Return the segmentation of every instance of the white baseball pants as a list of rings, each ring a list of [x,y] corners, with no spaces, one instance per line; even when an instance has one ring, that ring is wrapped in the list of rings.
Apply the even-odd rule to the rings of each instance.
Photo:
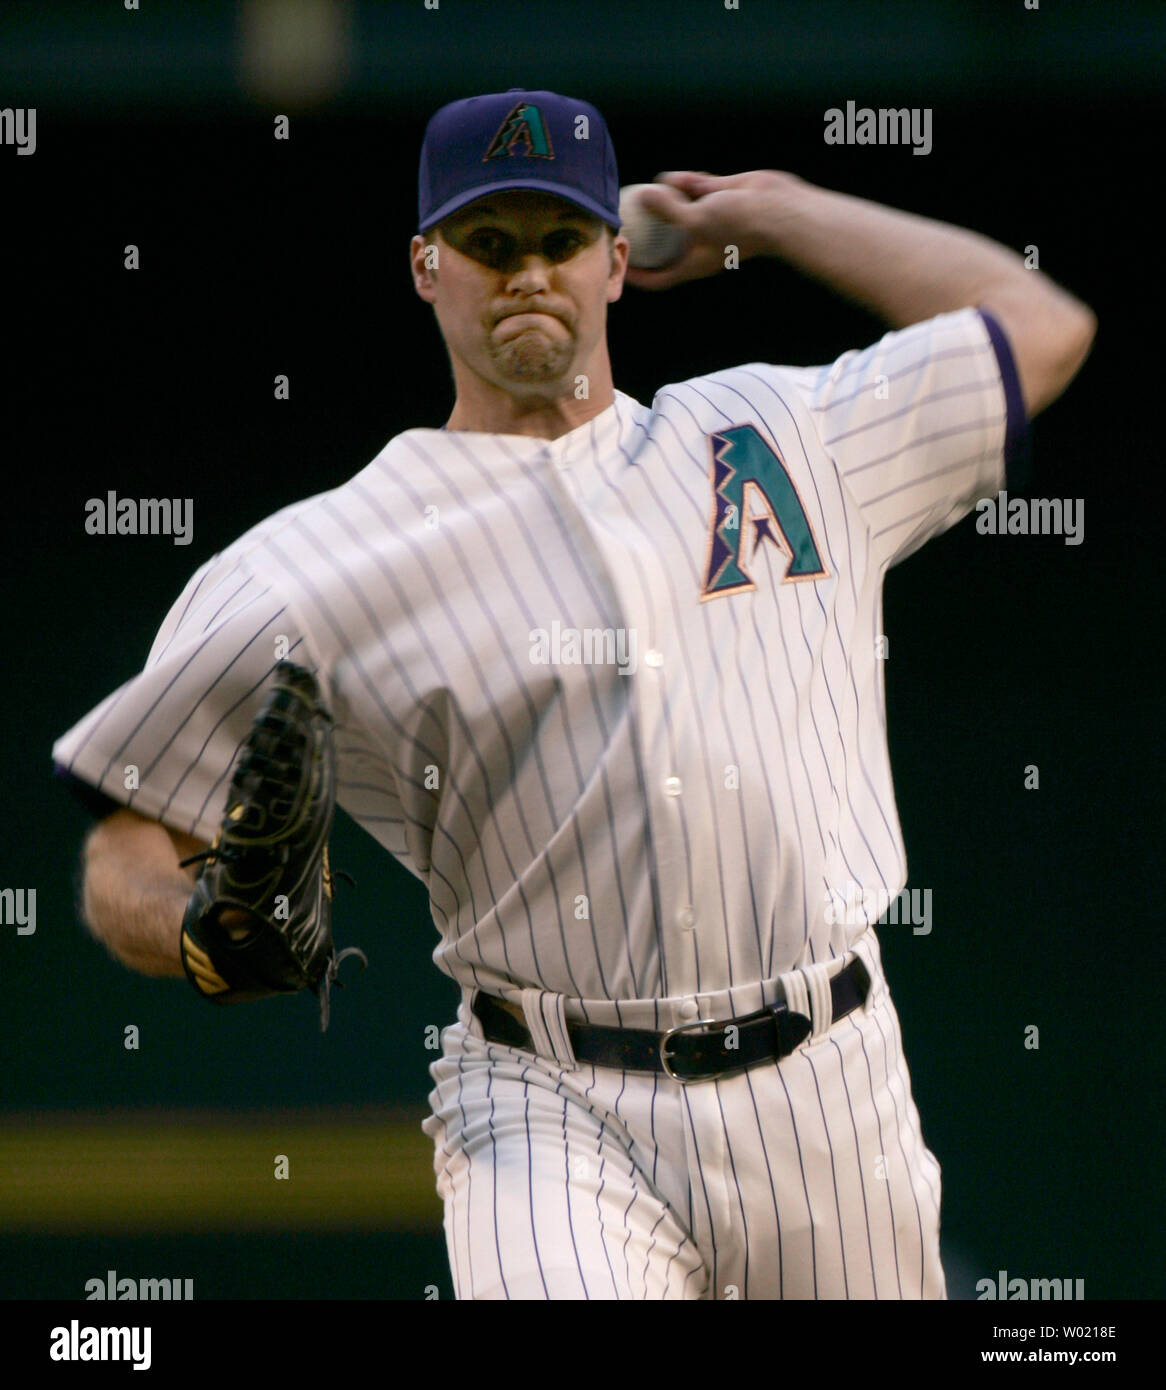
[[[464,996],[458,1022],[443,1031],[443,1055],[432,1064],[431,1116],[422,1127],[435,1143],[435,1169],[456,1296],[460,1299],[941,1299],[947,1296],[939,1253],[940,1168],[923,1141],[894,1011],[873,930],[854,947],[870,969],[872,984],[866,1005],[831,1026],[824,1010],[830,995],[821,983],[849,958],[783,976],[779,982],[798,1011],[814,1017],[814,1033],[792,1056],[729,1077],[685,1084],[660,1076],[564,1063],[562,1037],[539,1040],[558,1055],[541,1056],[486,1042]],[[700,996],[703,1014],[723,1018],[750,1011],[737,1005],[712,1014],[718,996]],[[624,1026],[653,1027],[651,1020],[630,1019],[621,1003]],[[675,1002],[654,1001],[653,1013]]]

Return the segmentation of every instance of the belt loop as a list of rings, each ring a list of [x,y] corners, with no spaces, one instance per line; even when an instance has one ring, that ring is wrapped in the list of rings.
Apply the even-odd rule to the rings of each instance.
[[[811,1039],[815,1041],[825,1035],[833,1025],[833,1001],[830,986],[830,977],[824,964],[802,969],[798,972],[804,976],[809,997],[810,1012],[809,1016],[812,1022]]]
[[[830,961],[797,968],[779,978],[786,1003],[791,1012],[808,1019],[811,1024],[810,1038],[816,1041],[827,1033],[833,1025],[833,1001],[830,986],[830,968],[838,962]]]
[[[790,1012],[812,1020],[810,999],[806,981],[801,971],[796,969],[780,977],[781,993]]]
[[[545,1058],[552,1058],[565,1068],[574,1069],[578,1065],[568,1033],[564,1005],[565,995],[532,988],[521,992],[521,1006],[536,1054]]]

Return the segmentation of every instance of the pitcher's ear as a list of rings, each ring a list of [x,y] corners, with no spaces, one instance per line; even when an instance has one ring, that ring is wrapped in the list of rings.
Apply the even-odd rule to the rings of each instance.
[[[431,300],[435,281],[437,277],[440,254],[440,248],[436,239],[431,235],[414,235],[410,245],[410,266],[415,290],[423,299]]]

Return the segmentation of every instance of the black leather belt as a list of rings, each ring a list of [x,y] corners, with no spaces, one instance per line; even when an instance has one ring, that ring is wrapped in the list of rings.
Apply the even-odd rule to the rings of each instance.
[[[624,1070],[663,1073],[680,1082],[711,1079],[789,1056],[812,1032],[812,1020],[793,1012],[783,1001],[746,1016],[720,1021],[699,1019],[659,1032],[569,1022],[566,1029],[578,1062]],[[472,1006],[488,1041],[530,1052],[536,1051],[529,1030],[496,999],[479,991]],[[869,972],[857,956],[829,982],[835,1023],[865,1002],[870,986]]]

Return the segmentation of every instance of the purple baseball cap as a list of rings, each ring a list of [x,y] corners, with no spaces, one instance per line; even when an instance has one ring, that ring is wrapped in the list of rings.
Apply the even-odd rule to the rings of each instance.
[[[592,104],[544,90],[510,89],[505,92],[462,99],[443,106],[429,120],[420,155],[418,232],[422,233],[471,202],[496,190],[531,189],[557,195],[593,214],[618,231],[620,226],[618,174],[614,150],[604,119]]]

